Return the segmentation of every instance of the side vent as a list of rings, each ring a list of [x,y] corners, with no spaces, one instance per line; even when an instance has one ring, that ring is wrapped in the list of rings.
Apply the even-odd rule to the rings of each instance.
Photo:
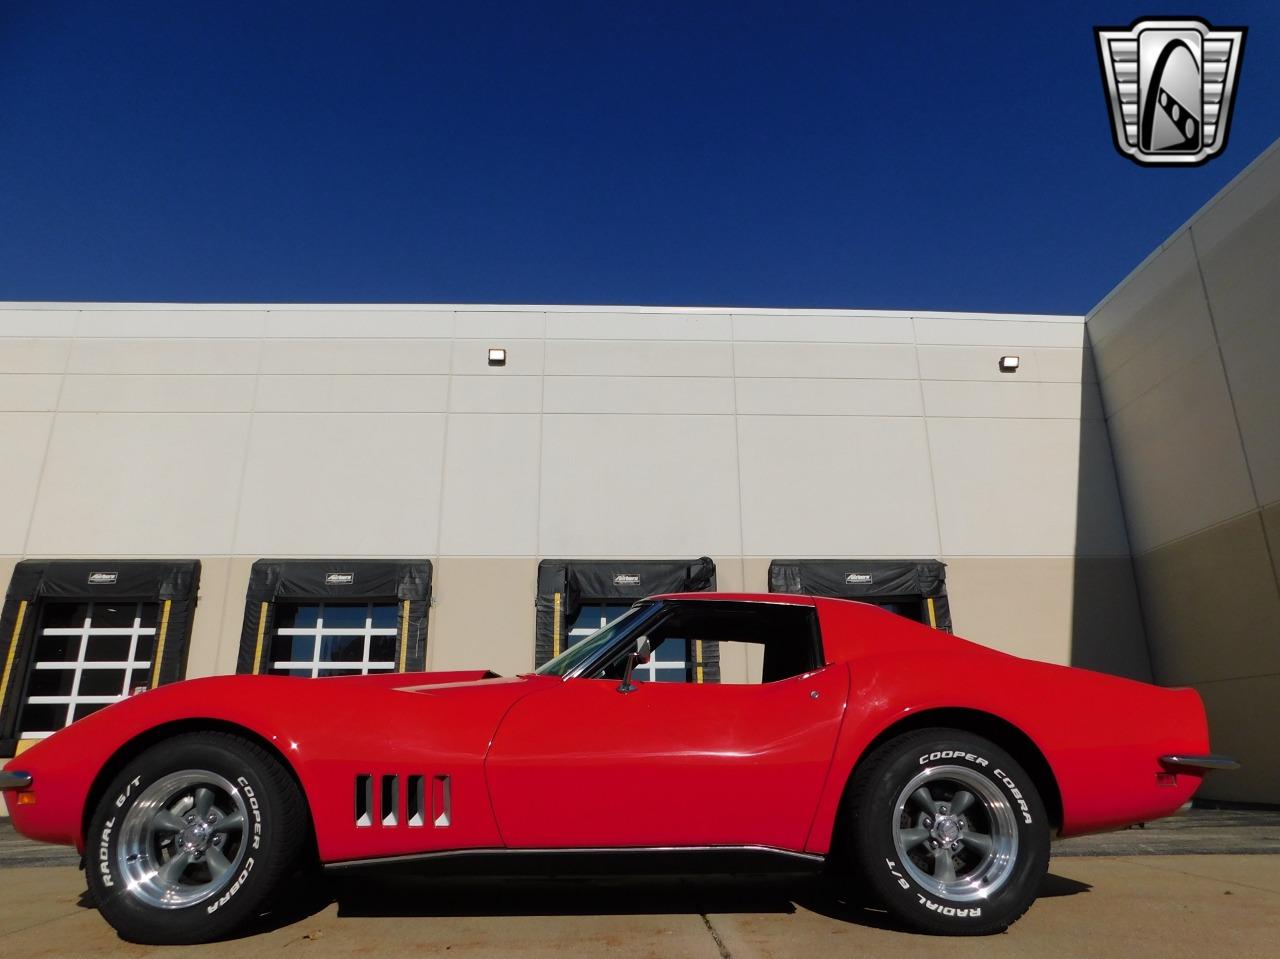
[[[368,827],[372,825],[372,776],[367,774],[357,775],[355,781],[355,819],[357,827]]]
[[[451,826],[452,817],[452,800],[451,779],[450,775],[437,775],[433,777],[417,774],[405,776],[405,792],[400,792],[401,776],[396,774],[360,774],[355,777],[354,809],[356,827],[370,827],[376,822],[383,827],[393,828],[400,826],[420,828],[425,826],[429,815],[433,826],[441,828]],[[375,785],[378,804],[375,809]]]
[[[425,822],[425,778],[421,775],[412,775],[407,778],[406,799],[406,819],[408,827],[423,827]]]
[[[433,777],[432,794],[432,816],[434,826],[440,828],[451,826],[451,808],[452,804],[450,775],[437,775]]]
[[[392,827],[397,826],[399,819],[399,776],[393,775],[383,775],[381,781],[381,826]]]

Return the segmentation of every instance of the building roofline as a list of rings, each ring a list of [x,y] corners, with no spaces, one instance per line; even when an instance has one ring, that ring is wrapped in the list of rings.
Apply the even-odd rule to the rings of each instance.
[[[988,312],[754,307],[706,306],[689,307],[641,305],[523,304],[376,303],[278,303],[51,301],[0,301],[0,310],[97,311],[238,311],[265,312],[309,311],[416,312],[478,312],[521,313],[529,312],[718,315],[839,316],[853,318],[908,318],[1082,323],[1086,319],[1083,315]]]

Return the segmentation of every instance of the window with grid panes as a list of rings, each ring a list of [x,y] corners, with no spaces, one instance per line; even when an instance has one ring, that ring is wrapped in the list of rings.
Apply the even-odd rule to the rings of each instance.
[[[105,601],[44,603],[18,726],[20,738],[40,739],[136,691],[149,688],[160,606],[157,602]]]
[[[393,602],[339,603],[281,603],[277,608],[267,673],[307,677],[347,676],[396,671],[397,663],[399,605]]]

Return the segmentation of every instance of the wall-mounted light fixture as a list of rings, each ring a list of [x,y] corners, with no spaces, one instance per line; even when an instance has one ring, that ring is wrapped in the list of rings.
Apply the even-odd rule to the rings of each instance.
[[[1016,373],[1020,365],[1020,357],[1015,355],[1007,355],[1001,357],[999,361],[999,371],[1003,373]]]
[[[488,365],[491,367],[501,367],[506,365],[506,350],[503,348],[489,348],[488,353]]]

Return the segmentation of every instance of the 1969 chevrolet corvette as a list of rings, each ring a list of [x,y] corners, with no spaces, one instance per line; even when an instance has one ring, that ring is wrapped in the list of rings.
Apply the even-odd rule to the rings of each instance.
[[[89,890],[105,918],[126,938],[145,943],[186,943],[223,937],[267,909],[285,878],[307,868],[515,868],[695,871],[819,870],[837,859],[854,868],[893,914],[918,930],[971,934],[1002,930],[1030,907],[1046,871],[1051,840],[1171,815],[1191,798],[1207,770],[1235,765],[1209,753],[1205,714],[1197,693],[1021,659],[976,645],[861,603],[805,596],[694,593],[653,597],[528,675],[502,679],[484,671],[385,675],[316,680],[277,676],[227,676],[176,683],[127,699],[68,727],[10,761],[0,779],[15,827],[27,837],[76,846],[83,854]],[[640,683],[632,669],[667,639],[740,643],[757,649],[757,684]]]

